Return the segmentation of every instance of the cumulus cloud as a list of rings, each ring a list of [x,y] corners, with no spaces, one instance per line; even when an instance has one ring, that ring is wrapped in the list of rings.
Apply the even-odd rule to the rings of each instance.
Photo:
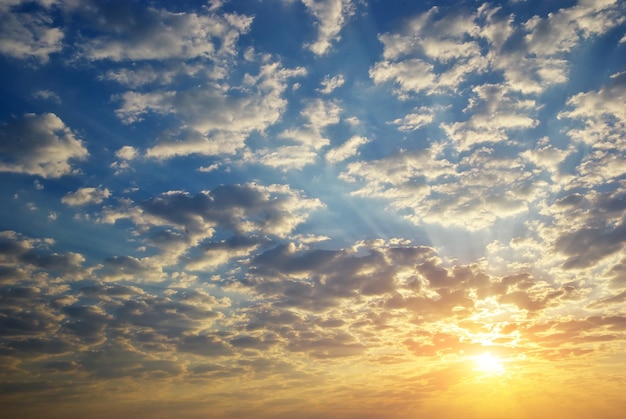
[[[346,160],[352,156],[356,155],[359,147],[370,142],[370,140],[364,137],[358,136],[353,136],[345,142],[339,146],[333,149],[329,150],[326,154],[326,159],[329,163],[334,164]]]
[[[217,242],[212,242],[206,243],[201,246],[203,253],[201,256],[191,258],[187,263],[187,268],[193,271],[204,270],[211,270],[214,268],[225,264],[236,258],[240,258],[248,256],[264,242],[256,237],[240,236],[235,236],[228,239]]]
[[[488,84],[474,87],[473,90],[475,94],[464,111],[471,115],[466,121],[450,123],[442,123],[441,127],[461,152],[479,144],[511,141],[508,133],[537,126],[538,120],[533,114],[536,108],[536,104],[534,100],[521,97],[511,92],[505,86]]]
[[[162,251],[161,263],[170,264],[175,263],[179,257],[189,250],[199,245],[201,241],[212,237],[218,231],[229,231],[239,235],[266,235],[280,237],[285,237],[308,218],[310,212],[319,208],[323,205],[319,200],[307,197],[301,192],[284,185],[263,186],[253,184],[225,185],[193,195],[182,191],[171,191],[154,197],[139,203],[128,201],[117,207],[106,207],[100,218],[101,222],[113,224],[119,220],[128,219],[140,230],[147,234],[144,243]],[[246,251],[252,250],[257,247],[252,241],[247,245],[236,246],[231,242],[227,242],[222,245],[206,244],[205,251],[210,255],[222,255],[212,263],[205,257],[193,257],[189,264],[196,269],[220,265],[226,258],[243,255]],[[145,269],[152,269],[151,265],[146,265]],[[137,265],[138,261],[134,261],[133,266]],[[146,263],[153,263],[146,259]]]
[[[35,12],[27,12],[19,9],[25,1],[0,2],[0,19],[4,23],[0,29],[0,53],[18,59],[33,59],[43,64],[48,62],[50,55],[62,50],[64,34],[60,28],[54,26],[53,18],[46,13],[47,2],[38,2]]]
[[[40,176],[44,178],[55,178],[76,172],[76,169],[72,167],[71,160],[83,160],[87,158],[88,153],[81,140],[75,137],[74,133],[67,127],[59,117],[52,113],[39,114],[28,114],[12,120],[0,126],[0,152],[2,156],[0,163],[0,172],[6,172],[21,173]]]
[[[32,95],[34,98],[38,98],[51,101],[58,104],[62,103],[62,101],[59,95],[54,92],[50,90],[45,89],[43,90],[38,90],[34,91]]]
[[[469,74],[483,71],[488,63],[481,53],[476,37],[478,28],[473,16],[465,14],[442,14],[436,6],[425,13],[412,19],[398,31],[379,35],[379,39],[384,45],[383,60],[375,64],[370,70],[370,76],[375,83],[392,82],[398,86],[398,95],[403,96],[410,92],[417,93],[424,92],[428,94],[444,90],[454,90],[466,79]],[[436,75],[434,70],[436,64],[444,64],[450,68]]]
[[[417,224],[425,222],[446,225],[457,225],[472,230],[478,230],[487,227],[500,218],[506,218],[527,211],[533,190],[540,187],[541,183],[533,183],[535,178],[531,172],[525,172],[523,163],[518,159],[494,155],[491,149],[480,149],[456,162],[449,160],[442,155],[440,147],[435,145],[429,149],[398,153],[378,160],[352,162],[340,175],[340,179],[361,186],[352,193],[358,196],[383,198],[389,201],[392,209],[404,211],[407,219]]]
[[[392,124],[397,125],[399,130],[405,132],[410,132],[416,130],[421,127],[429,124],[433,121],[434,117],[434,113],[430,108],[424,107],[420,107],[416,112],[408,114],[401,118],[396,119],[391,122]]]
[[[48,239],[30,238],[13,231],[0,231],[0,238],[0,281],[1,285],[31,284],[33,286],[45,286],[47,281],[52,281],[58,277],[74,278],[78,276],[87,274],[88,270],[83,267],[85,260],[83,255],[73,252],[66,252],[62,253],[50,251],[50,247],[54,245],[54,240]]]
[[[214,59],[235,55],[236,51],[235,45],[240,35],[248,31],[252,22],[252,17],[234,14],[217,15],[212,13],[207,14],[189,13],[175,13],[164,9],[148,8],[138,8],[133,4],[121,2],[102,4],[94,2],[87,7],[81,7],[79,11],[94,21],[96,30],[100,32],[97,36],[86,41],[81,45],[82,55],[89,60],[101,60],[105,59],[115,61],[142,60],[183,59],[199,58]]]
[[[321,83],[321,88],[318,89],[321,93],[326,94],[330,94],[336,89],[340,87],[345,83],[345,78],[341,75],[333,77],[326,75]]]
[[[503,72],[507,86],[515,91],[531,94],[541,93],[547,86],[566,82],[568,78],[567,56],[586,39],[603,34],[623,21],[615,1],[601,2],[582,2],[569,8],[564,8],[546,17],[534,16],[521,25],[516,26],[511,16],[503,14],[501,8],[482,5],[471,14],[457,9],[451,12],[435,7],[414,18],[394,32],[380,34],[379,38],[384,47],[383,59],[370,68],[370,76],[375,83],[391,82],[397,86],[397,94],[401,97],[417,93],[435,94],[441,92],[455,92],[469,76],[489,72]],[[481,49],[480,44],[487,40],[487,49]],[[442,71],[434,71],[435,66],[442,67]]]
[[[60,200],[64,203],[70,206],[81,206],[91,204],[99,204],[110,196],[110,192],[107,188],[95,187],[85,187],[77,189],[75,192],[68,193]]]
[[[312,52],[317,55],[325,55],[331,47],[333,42],[340,39],[340,32],[346,21],[354,12],[354,6],[351,0],[302,0],[302,2],[307,8],[310,14],[316,19],[318,33],[317,40],[307,45]]]
[[[127,123],[137,122],[149,113],[164,115],[170,114],[177,115],[181,125],[163,133],[154,146],[147,150],[146,156],[162,159],[193,154],[213,155],[226,154],[233,154],[244,146],[245,139],[253,131],[263,132],[266,128],[277,122],[286,106],[286,101],[281,97],[290,78],[300,76],[307,72],[302,68],[288,69],[281,67],[279,63],[263,65],[258,74],[245,76],[245,88],[250,92],[245,95],[233,95],[226,89],[219,85],[208,84],[204,88],[178,91],[157,91],[148,93],[126,92],[120,98],[123,104],[117,111],[118,117]]]
[[[314,163],[318,158],[319,150],[330,144],[330,140],[324,134],[326,127],[339,123],[341,114],[343,110],[336,101],[330,100],[315,99],[306,103],[299,115],[307,122],[296,128],[286,129],[278,134],[278,138],[294,144],[277,146],[270,149],[263,148],[252,151],[247,151],[244,155],[244,161],[251,162],[257,162],[270,167],[279,168],[285,171],[291,169],[301,169],[307,165]]]

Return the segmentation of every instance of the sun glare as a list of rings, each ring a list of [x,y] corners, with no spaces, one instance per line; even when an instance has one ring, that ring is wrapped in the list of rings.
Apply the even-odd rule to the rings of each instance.
[[[484,374],[493,375],[501,375],[504,371],[504,367],[502,361],[498,357],[493,355],[488,352],[486,352],[474,358],[476,363],[476,367],[475,370],[480,372]]]

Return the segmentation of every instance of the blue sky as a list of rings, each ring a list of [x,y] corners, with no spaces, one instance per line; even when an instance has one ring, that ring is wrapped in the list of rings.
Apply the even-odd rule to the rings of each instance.
[[[477,417],[520,417],[618,417],[625,407],[621,394],[626,336],[626,140],[626,3],[617,0],[474,2],[331,0],[186,1],[0,0],[0,328],[0,400],[7,415],[65,415],[170,417],[174,408],[183,417],[294,416],[373,417],[454,417],[460,412]],[[488,410],[475,399],[487,391],[494,402]],[[480,364],[489,352],[497,369]],[[563,401],[581,400],[576,409]]]

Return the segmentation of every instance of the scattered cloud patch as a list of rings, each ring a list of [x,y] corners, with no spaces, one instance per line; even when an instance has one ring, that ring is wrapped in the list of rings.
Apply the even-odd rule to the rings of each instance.
[[[75,160],[85,160],[88,156],[88,152],[81,139],[77,138],[58,116],[52,113],[45,113],[40,115],[30,114],[11,120],[0,126],[0,132],[2,160],[0,162],[0,172],[9,172],[40,176],[44,178],[57,178],[64,175],[76,173],[77,169],[71,165]]]

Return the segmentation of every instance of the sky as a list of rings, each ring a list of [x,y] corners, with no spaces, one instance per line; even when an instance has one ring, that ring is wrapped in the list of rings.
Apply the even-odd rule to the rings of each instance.
[[[0,389],[0,417],[273,418],[619,418],[626,409],[626,80],[626,2],[620,0],[401,1],[397,0],[0,0]]]

